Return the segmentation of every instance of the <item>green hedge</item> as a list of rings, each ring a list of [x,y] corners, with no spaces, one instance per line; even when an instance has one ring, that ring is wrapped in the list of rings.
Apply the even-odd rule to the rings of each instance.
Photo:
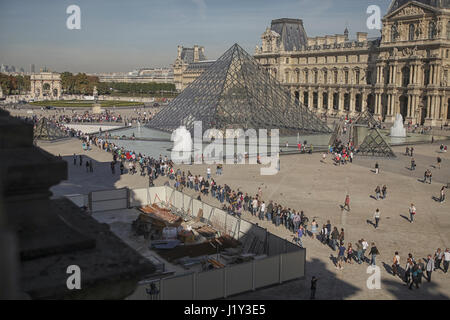
[[[88,101],[70,100],[64,101],[56,100],[54,101],[42,101],[32,102],[29,104],[40,106],[46,107],[46,106],[71,108],[76,107],[92,107],[94,103],[93,101]],[[110,107],[117,106],[115,107],[130,106],[142,106],[145,104],[141,102],[125,101],[98,101],[97,103],[101,104],[102,107]]]

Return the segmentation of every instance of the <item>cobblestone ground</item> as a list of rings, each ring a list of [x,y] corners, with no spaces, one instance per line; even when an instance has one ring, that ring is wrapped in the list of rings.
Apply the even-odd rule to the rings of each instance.
[[[420,289],[408,290],[400,278],[392,276],[389,271],[394,251],[399,251],[403,268],[408,253],[412,253],[417,260],[433,253],[438,248],[450,247],[450,201],[441,204],[432,199],[438,197],[440,188],[450,180],[450,153],[442,154],[437,153],[439,145],[415,145],[416,172],[409,171],[410,157],[403,155],[404,148],[394,148],[398,156],[395,160],[378,159],[381,170],[379,176],[372,172],[376,160],[367,158],[356,159],[353,164],[334,166],[329,158],[322,164],[320,154],[281,156],[281,171],[275,176],[260,176],[260,166],[246,165],[225,165],[223,176],[215,176],[215,169],[211,167],[214,179],[220,184],[226,183],[236,190],[237,188],[252,195],[256,194],[258,187],[262,189],[262,195],[267,204],[269,200],[303,211],[310,219],[315,218],[320,226],[329,219],[334,227],[345,228],[345,242],[355,243],[360,238],[376,243],[381,255],[376,259],[381,271],[381,289],[369,290],[366,285],[368,264],[346,264],[343,270],[336,270],[334,263],[336,253],[316,239],[307,238],[302,241],[307,250],[306,280],[294,281],[233,297],[240,299],[309,299],[310,278],[314,275],[319,278],[316,299],[450,299],[450,276],[440,271],[434,272],[431,283],[424,281]],[[68,161],[69,179],[51,189],[55,196],[80,193],[86,194],[90,191],[124,187],[136,188],[148,186],[147,178],[127,174],[120,176],[118,171],[112,176],[109,163],[112,159],[111,155],[96,148],[83,154],[94,161],[94,173],[86,173],[85,167],[73,166],[72,155],[82,153],[81,144],[77,139],[58,143],[39,143],[42,148],[55,155],[61,154]],[[260,224],[271,232],[292,241],[293,234],[282,227],[277,227],[265,221]],[[377,200],[373,198],[375,186],[385,184],[388,189],[387,200]],[[181,166],[182,170],[206,176],[206,165]],[[371,222],[375,208],[381,209],[381,220],[379,228],[375,230]],[[409,206],[412,201],[417,209],[416,222],[412,224],[407,220]],[[427,167],[433,171],[433,184],[427,184],[420,182]],[[351,199],[351,212],[340,210],[347,193]],[[219,207],[219,202],[209,197],[201,197],[206,202]],[[440,169],[434,168],[438,154],[444,160]],[[250,214],[244,213],[243,218],[259,224]],[[159,177],[155,184],[162,185],[168,179]],[[184,190],[187,194],[196,195],[190,190]],[[450,193],[447,189],[447,198]]]

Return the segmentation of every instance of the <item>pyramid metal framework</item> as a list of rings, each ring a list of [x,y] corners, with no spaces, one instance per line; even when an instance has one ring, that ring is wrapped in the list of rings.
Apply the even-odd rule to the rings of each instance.
[[[396,156],[390,146],[382,136],[377,128],[370,129],[368,134],[365,138],[363,142],[360,146],[358,150],[358,155],[368,156],[383,157],[390,157],[395,158]]]
[[[353,124],[360,125],[366,125],[370,127],[375,127],[379,126],[380,123],[376,120],[375,119],[371,113],[367,110],[365,112],[361,113],[357,119],[353,122]]]
[[[329,127],[313,113],[301,104],[294,102],[290,94],[284,90],[280,83],[274,78],[251,56],[236,44],[228,50],[199,77],[166,107],[159,112],[150,122],[148,126],[157,129],[172,132],[182,125],[192,132],[194,125],[194,121],[202,121],[203,130],[214,128],[221,130],[241,128],[245,130],[250,128],[257,129],[280,129],[280,133],[285,132],[318,133],[331,133]]]
[[[45,118],[42,118],[36,125],[35,129],[34,130],[34,138],[40,140],[46,140],[51,141],[68,138],[68,134],[67,134],[62,130]]]

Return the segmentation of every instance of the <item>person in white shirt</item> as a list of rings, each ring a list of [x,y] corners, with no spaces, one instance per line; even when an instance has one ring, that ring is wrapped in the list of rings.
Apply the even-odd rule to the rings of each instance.
[[[362,261],[365,261],[366,260],[365,253],[369,246],[368,242],[363,239],[362,238],[362,242],[361,243],[363,248],[362,255]]]
[[[446,248],[446,251],[444,253],[444,260],[443,264],[444,268],[444,273],[447,273],[449,267],[450,261],[450,252],[449,248]]]
[[[265,212],[265,204],[263,200],[260,208],[259,218],[260,220],[264,220]]]
[[[374,214],[375,224],[375,228],[378,228],[379,221],[381,216],[381,213],[379,209],[377,208]]]
[[[252,215],[255,216],[256,216],[256,214],[258,207],[258,200],[255,198],[257,197],[255,197],[252,202]]]
[[[211,170],[209,166],[207,169],[207,179],[210,179],[211,175]]]

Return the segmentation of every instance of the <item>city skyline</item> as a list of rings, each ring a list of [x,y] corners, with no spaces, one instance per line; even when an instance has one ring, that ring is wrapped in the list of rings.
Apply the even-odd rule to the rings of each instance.
[[[337,1],[283,0],[278,2],[249,0],[243,1],[234,1],[235,5],[213,0],[188,0],[149,1],[135,0],[123,7],[120,2],[100,0],[96,1],[58,1],[57,3],[47,0],[36,3],[29,1],[19,0],[14,2],[0,1],[0,62],[8,65],[23,66],[36,65],[36,70],[44,66],[55,71],[85,72],[89,73],[126,72],[143,67],[167,67],[173,63],[176,57],[176,46],[181,45],[189,47],[197,44],[205,47],[205,53],[208,59],[216,59],[223,51],[234,43],[238,43],[249,52],[253,52],[255,46],[260,44],[261,33],[270,24],[271,20],[284,17],[302,19],[307,33],[310,37],[328,34],[342,33],[347,26],[350,31],[350,37],[354,38],[357,31],[369,32],[369,37],[379,36],[379,30],[367,30],[366,23],[367,17],[366,8],[373,3],[367,0],[360,1],[346,0]],[[79,5],[81,12],[81,30],[69,30],[66,26],[67,17],[66,8],[73,4]],[[383,16],[386,11],[390,1],[379,1]]]

